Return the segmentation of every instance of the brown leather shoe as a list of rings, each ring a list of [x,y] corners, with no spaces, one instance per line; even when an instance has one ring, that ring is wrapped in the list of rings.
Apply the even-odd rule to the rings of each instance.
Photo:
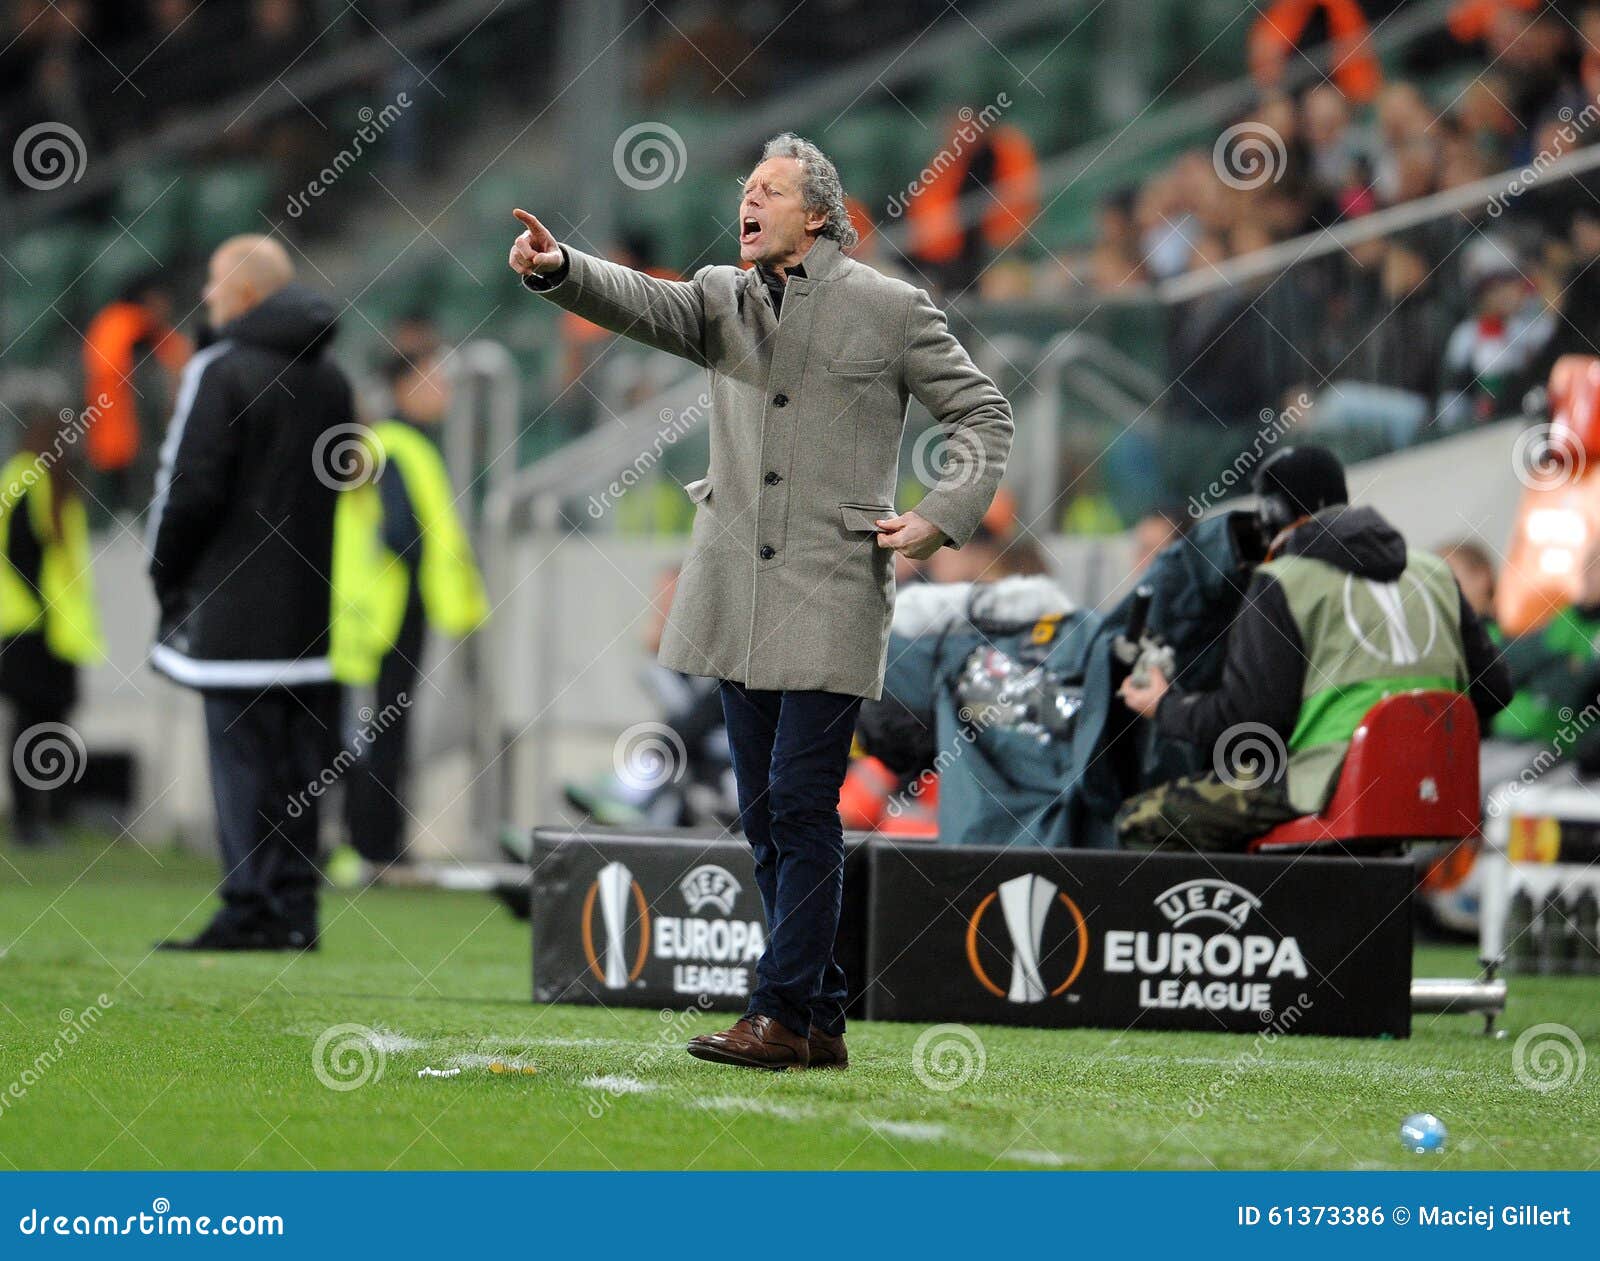
[[[761,1014],[751,1014],[740,1018],[731,1028],[718,1033],[698,1036],[690,1040],[687,1048],[690,1056],[711,1062],[776,1071],[809,1066],[809,1048],[807,1039],[798,1036],[772,1018]]]
[[[848,1053],[843,1035],[828,1035],[813,1025],[808,1032],[809,1068],[821,1068],[844,1069],[848,1067]]]

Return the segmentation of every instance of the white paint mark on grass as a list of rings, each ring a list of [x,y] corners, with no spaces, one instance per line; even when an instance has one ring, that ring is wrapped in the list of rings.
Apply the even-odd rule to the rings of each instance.
[[[813,1109],[764,1100],[725,1095],[710,1097],[697,1097],[691,1100],[691,1106],[704,1110],[722,1112],[740,1112],[770,1116],[785,1120],[796,1121],[808,1119],[814,1115]]]
[[[608,1074],[592,1076],[584,1079],[581,1084],[586,1089],[603,1092],[615,1096],[648,1093],[657,1090],[656,1086],[627,1075]]]
[[[941,1124],[909,1121],[877,1120],[868,1120],[867,1125],[876,1133],[888,1138],[912,1141],[940,1141],[950,1136],[949,1128]]]
[[[552,1047],[589,1048],[604,1047],[622,1047],[639,1048],[642,1040],[600,1037],[580,1038],[552,1037],[522,1039],[517,1045]]]
[[[1051,1151],[1035,1149],[1013,1149],[1001,1153],[1001,1159],[1008,1159],[1034,1165],[1057,1168],[1068,1164],[1066,1157]]]
[[[387,1029],[379,1027],[369,1031],[363,1039],[376,1050],[388,1055],[421,1050],[431,1044],[425,1040],[416,1038]]]

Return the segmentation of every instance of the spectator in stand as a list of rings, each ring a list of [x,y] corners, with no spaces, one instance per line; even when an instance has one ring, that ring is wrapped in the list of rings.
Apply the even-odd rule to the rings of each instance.
[[[1578,12],[1579,79],[1582,97],[1586,101],[1600,101],[1600,3],[1584,3]]]
[[[909,233],[908,252],[922,270],[946,289],[959,293],[971,287],[992,257],[1019,241],[1039,212],[1038,163],[1032,143],[1016,126],[1000,122],[978,132],[974,123],[953,116],[948,126],[946,144],[929,162],[932,178],[921,184],[907,202],[906,211]],[[962,202],[976,192],[982,201],[966,224]]]
[[[1351,342],[1331,374],[1335,379],[1318,395],[1315,418],[1317,428],[1381,432],[1391,448],[1409,445],[1432,416],[1448,327],[1445,314],[1433,290],[1431,265],[1419,242],[1406,238],[1378,242],[1382,250],[1377,304],[1367,320],[1350,326]]]
[[[1531,385],[1545,383],[1556,360],[1566,354],[1600,354],[1600,207],[1590,202],[1572,210],[1567,234],[1545,242],[1546,270],[1553,274],[1554,308],[1557,313],[1554,332],[1528,374]]]
[[[1135,190],[1123,189],[1104,200],[1098,209],[1096,243],[1084,263],[1087,283],[1098,292],[1104,293],[1147,284],[1149,277],[1144,264],[1134,212],[1137,194]]]
[[[1528,278],[1513,246],[1484,237],[1464,262],[1474,288],[1474,311],[1454,329],[1446,345],[1436,420],[1446,430],[1457,430],[1498,418],[1515,409],[1529,384],[1541,352],[1555,331],[1556,317],[1537,288]]]
[[[1200,231],[1190,212],[1182,205],[1175,172],[1158,173],[1142,187],[1135,203],[1134,216],[1139,233],[1138,251],[1144,267],[1153,280],[1161,281],[1183,273],[1190,267]]]
[[[26,128],[44,119],[67,125],[87,141],[100,135],[95,105],[92,54],[86,55],[86,42],[78,33],[90,19],[83,0],[63,0],[47,6],[42,2],[22,8],[0,39],[0,91],[5,92],[0,113],[0,138],[7,154],[20,154],[15,145]],[[22,189],[19,173],[27,168],[14,162],[6,164],[7,178]]]
[[[1505,102],[1511,88],[1501,75],[1486,73],[1471,81],[1462,91],[1451,112],[1456,133],[1482,155],[1494,170],[1509,166],[1522,126]]]
[[[1489,62],[1506,79],[1508,91],[1503,98],[1507,112],[1525,125],[1552,109],[1565,86],[1577,78],[1580,60],[1575,48],[1574,31],[1569,18],[1552,5],[1526,6],[1504,4],[1493,14],[1484,42]],[[1525,146],[1511,154],[1513,163],[1524,162],[1531,153]]]
[[[1419,88],[1411,83],[1396,83],[1384,89],[1376,105],[1377,133],[1375,168],[1376,191],[1380,200],[1386,204],[1394,204],[1399,198],[1398,153],[1413,141],[1426,140],[1435,122],[1435,115]]]
[[[159,416],[169,400],[143,396],[135,384],[143,364],[152,356],[167,373],[170,396],[192,349],[189,340],[172,328],[173,301],[165,282],[148,274],[133,281],[91,320],[84,334],[83,351],[87,422],[86,445],[89,464],[106,479],[104,503],[115,512],[142,507],[150,491]]]
[[[1364,153],[1351,125],[1349,103],[1343,93],[1331,83],[1322,83],[1305,93],[1302,108],[1304,119],[1303,134],[1310,158],[1311,176],[1326,190],[1341,190],[1347,188]]]
[[[1313,28],[1325,29],[1333,45],[1332,80],[1349,99],[1365,102],[1376,94],[1382,82],[1382,70],[1367,41],[1371,32],[1362,5],[1355,0],[1278,0],[1257,19],[1250,32],[1248,53],[1251,73],[1262,88],[1276,88],[1282,85],[1288,64],[1303,57],[1302,45],[1308,45]]]

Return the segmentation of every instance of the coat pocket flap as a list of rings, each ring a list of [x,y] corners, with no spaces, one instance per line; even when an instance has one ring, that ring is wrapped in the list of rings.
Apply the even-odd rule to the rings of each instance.
[[[844,525],[847,530],[874,533],[880,532],[876,521],[896,516],[894,508],[866,505],[840,505]]]
[[[874,358],[872,359],[834,359],[829,361],[827,367],[828,372],[836,375],[859,376],[875,375],[884,371],[888,361],[884,358]]]
[[[705,477],[685,484],[683,488],[685,492],[693,502],[698,503],[702,502],[710,496],[712,489],[711,481]]]

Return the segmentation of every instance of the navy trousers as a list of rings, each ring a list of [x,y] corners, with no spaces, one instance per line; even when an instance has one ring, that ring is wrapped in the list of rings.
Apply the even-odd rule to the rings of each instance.
[[[748,1012],[767,1015],[802,1037],[814,1025],[831,1036],[843,1033],[847,984],[834,950],[842,905],[844,845],[838,805],[861,698],[826,692],[764,691],[725,681],[720,686],[737,786],[742,827],[753,851],[758,886],[769,930]]]
[[[339,691],[332,684],[251,691],[245,689],[204,692],[204,710],[223,876],[221,892],[224,905],[215,922],[242,930],[281,924],[303,931],[309,940],[317,936],[319,798],[310,792],[330,763],[335,741]]]

